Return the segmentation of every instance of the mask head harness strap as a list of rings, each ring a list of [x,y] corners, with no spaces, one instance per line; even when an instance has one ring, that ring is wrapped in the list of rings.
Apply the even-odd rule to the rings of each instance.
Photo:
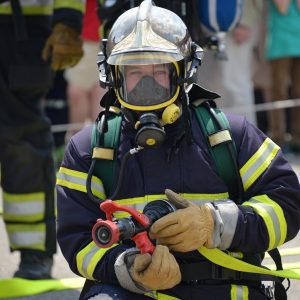
[[[107,39],[102,39],[102,41],[98,55],[97,63],[99,72],[99,82],[101,87],[104,88],[108,87],[112,88],[115,86],[114,85],[111,74],[110,75],[110,70],[109,66],[107,62],[107,56],[106,51]]]
[[[189,85],[195,83],[194,75],[196,74],[198,68],[201,64],[201,63],[203,56],[203,49],[195,43],[193,41],[191,44],[191,54],[190,59],[191,63],[186,75],[186,76],[178,83],[182,85],[185,83]]]
[[[196,74],[198,68],[201,64],[201,63],[203,56],[203,52],[202,48],[197,45],[196,43],[192,43],[191,46],[191,54],[190,59],[191,63],[186,75],[179,83],[179,84],[183,86],[184,85],[188,86],[193,84],[195,81],[194,75]],[[184,121],[186,140],[189,144],[193,143],[192,132],[191,133],[190,120],[190,113],[188,108],[189,102],[188,96],[184,87],[183,89],[182,87],[181,98],[183,115]]]

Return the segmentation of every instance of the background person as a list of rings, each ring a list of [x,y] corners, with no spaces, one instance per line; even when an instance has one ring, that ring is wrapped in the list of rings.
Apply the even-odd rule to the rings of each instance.
[[[227,60],[216,59],[214,51],[206,51],[203,59],[202,66],[199,70],[198,75],[198,83],[203,86],[218,93],[222,97],[218,101],[220,107],[225,108],[230,111],[230,108],[247,106],[250,107],[254,105],[254,90],[252,78],[254,70],[253,57],[254,50],[258,43],[262,25],[261,21],[262,11],[262,1],[250,0],[245,0],[241,19],[235,27],[230,31],[226,33],[225,40]],[[257,121],[255,111],[246,111],[241,113],[246,116],[249,121],[256,125]]]
[[[96,0],[87,0],[85,13],[83,19],[82,35],[84,53],[83,57],[79,63],[75,66],[66,70],[64,75],[68,84],[67,87],[67,96],[69,111],[69,124],[77,124],[89,122],[93,122],[97,117],[101,109],[100,101],[106,90],[99,86],[98,70],[97,63],[97,55],[99,51],[100,39],[99,31],[100,29],[100,24],[97,13],[97,4]],[[74,129],[67,132],[67,140],[75,133],[80,129]]]
[[[53,140],[49,122],[42,109],[41,101],[52,84],[53,72],[50,68],[57,70],[76,64],[82,56],[82,43],[79,36],[83,9],[81,1],[45,1],[5,1],[0,4],[0,39],[1,43],[0,52],[0,101],[1,105],[0,116],[0,142],[1,184],[3,192],[3,205],[4,219],[9,240],[10,250],[20,252],[20,266],[13,276],[29,279],[43,279],[51,277],[51,269],[56,248],[55,205],[54,199],[55,171],[52,154],[53,146]]]
[[[269,8],[267,34],[266,49],[266,56],[270,63],[271,83],[271,101],[275,101],[289,99],[300,99],[300,39],[299,35],[300,29],[300,6],[299,1],[295,0],[289,1],[275,1],[269,1]],[[291,108],[290,125],[289,123],[291,138],[287,136],[288,129],[286,125],[285,112],[283,109],[275,109],[269,112],[268,116],[270,131],[270,135],[274,140],[286,150],[300,151],[300,106]]]

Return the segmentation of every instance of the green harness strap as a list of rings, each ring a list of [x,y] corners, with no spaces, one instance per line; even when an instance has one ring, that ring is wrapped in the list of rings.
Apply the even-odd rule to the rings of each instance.
[[[95,165],[94,173],[102,180],[106,196],[111,195],[112,185],[114,181],[116,169],[116,153],[115,153],[119,143],[119,141],[122,117],[120,114],[112,114],[108,119],[108,131],[104,135],[104,145],[100,149],[104,150],[108,150],[112,151],[112,157],[108,158],[99,157]],[[93,127],[91,141],[91,148],[94,149],[98,147],[99,143],[99,132],[96,123]]]
[[[238,194],[238,188],[237,190],[238,182],[237,173],[235,169],[235,163],[232,159],[236,159],[237,155],[235,143],[231,137],[230,125],[225,115],[221,110],[217,108],[213,108],[215,115],[222,127],[221,130],[218,125],[216,120],[212,117],[211,113],[205,106],[201,105],[196,106],[192,105],[192,108],[197,118],[199,124],[203,133],[206,138],[207,145],[210,153],[214,161],[219,175],[225,183],[228,189],[230,197],[234,200]],[[233,157],[229,151],[227,143],[232,143],[234,155]]]

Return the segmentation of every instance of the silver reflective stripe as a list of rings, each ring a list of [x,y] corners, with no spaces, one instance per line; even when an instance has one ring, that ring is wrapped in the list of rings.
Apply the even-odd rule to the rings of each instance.
[[[246,173],[242,175],[242,178],[243,182],[247,182],[247,181],[255,172],[266,160],[266,159],[271,153],[273,149],[273,146],[272,148],[270,144],[267,149],[262,153],[262,155],[257,158],[257,159],[246,172]]]
[[[94,271],[97,266],[99,262],[105,254],[110,249],[117,246],[117,244],[113,244],[111,247],[105,248],[101,248],[97,247],[93,241],[92,241],[77,253],[76,258],[76,262],[78,271],[83,277],[94,280],[93,275]]]
[[[248,300],[249,298],[249,290],[247,286],[235,285],[231,285],[231,300]]]
[[[33,245],[38,244],[44,244],[45,242],[45,232],[23,232],[19,231],[21,232],[8,232],[10,243],[11,244],[18,247],[24,247]]]
[[[242,286],[237,286],[237,300],[243,300],[243,293]]]
[[[238,259],[242,259],[243,257],[243,253],[241,252],[228,252],[229,255],[233,257]]]
[[[59,172],[57,176],[57,178],[68,182],[71,183],[82,186],[85,190],[86,186],[86,178],[82,178],[68,174],[60,172]],[[92,180],[91,183],[91,188],[100,192],[100,193],[104,193],[103,185]]]
[[[69,182],[77,184],[84,186],[86,185],[86,179],[73,176],[71,176],[71,175],[59,172],[57,176],[57,178],[68,181]]]
[[[241,169],[240,172],[245,190],[247,190],[259,177],[269,166],[276,155],[279,149],[278,145],[276,145],[273,141],[267,138],[260,147],[245,164]]]
[[[32,215],[35,214],[43,214],[44,212],[44,208],[45,206],[44,201],[33,201],[13,202],[9,202],[4,200],[3,206],[5,214],[10,214],[18,216]]]
[[[84,275],[86,278],[90,278],[89,274],[88,273],[88,268],[91,261],[96,252],[99,250],[99,247],[95,245],[92,248],[89,252],[84,255],[82,263],[82,271]]]
[[[263,209],[268,213],[268,221],[264,216],[263,218],[265,222],[270,222],[274,225],[272,226],[275,233],[271,232],[270,233],[270,229],[268,225],[267,228],[269,232],[269,237],[274,236],[274,245],[269,245],[272,247],[277,247],[280,243],[281,238],[281,234],[280,223],[277,215],[272,205],[266,204],[256,200],[252,198],[249,202],[252,203],[256,203],[258,207],[264,208]],[[261,215],[259,208],[257,210],[257,212]]]

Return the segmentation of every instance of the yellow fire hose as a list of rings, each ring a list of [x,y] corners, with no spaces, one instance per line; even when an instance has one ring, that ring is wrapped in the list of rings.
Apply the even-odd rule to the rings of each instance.
[[[0,279],[0,299],[12,298],[28,296],[44,293],[52,291],[57,291],[71,289],[81,289],[83,286],[86,279],[79,277],[77,278],[56,279],[42,280],[28,280],[19,278],[5,279]]]

